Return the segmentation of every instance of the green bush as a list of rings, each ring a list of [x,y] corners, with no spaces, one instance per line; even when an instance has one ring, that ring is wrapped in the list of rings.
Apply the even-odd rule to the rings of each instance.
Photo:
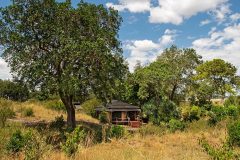
[[[185,127],[185,124],[179,120],[173,119],[171,119],[168,124],[169,129],[171,132],[175,132],[175,131],[179,130],[183,131]]]
[[[61,145],[62,150],[69,156],[75,153],[79,147],[80,146],[84,146],[85,144],[85,140],[87,135],[85,130],[83,129],[81,129],[83,128],[79,126],[77,127],[76,127],[74,131],[68,135],[67,134],[67,139],[65,143]]]
[[[96,98],[94,98],[89,100],[88,100],[81,105],[82,108],[85,113],[92,116],[92,117],[96,117],[96,112],[95,108],[101,105],[101,101]]]
[[[46,109],[47,108],[52,110],[61,111],[66,111],[66,109],[63,103],[62,102],[62,101],[55,99],[57,100],[49,100],[45,102]]]
[[[208,112],[209,119],[208,121],[210,125],[216,125],[216,123],[226,118],[227,114],[226,108],[222,106],[212,106],[211,111]]]
[[[0,125],[1,127],[5,127],[6,122],[8,118],[11,118],[15,116],[15,113],[11,107],[11,104],[6,100],[0,99]]]
[[[227,115],[235,119],[237,119],[239,115],[239,111],[238,107],[234,106],[235,105],[231,105],[227,107],[226,108]]]
[[[236,121],[234,122],[233,122],[229,124],[227,129],[228,131],[229,142],[233,145],[240,146],[240,121]]]
[[[240,96],[230,96],[226,101],[225,99],[224,106],[227,107],[233,105],[239,107],[240,105]]]
[[[22,111],[23,116],[25,117],[29,117],[34,116],[34,113],[32,108],[24,108]]]
[[[99,121],[102,123],[108,123],[109,122],[108,117],[108,113],[106,111],[102,111],[99,115]]]
[[[24,136],[20,130],[16,130],[18,131],[14,132],[10,138],[11,139],[7,142],[6,147],[7,151],[12,152],[10,153],[15,153],[20,151],[24,146],[25,144],[25,140]]]
[[[148,124],[143,126],[139,129],[139,132],[141,136],[154,135],[160,136],[164,134],[165,132],[165,126],[157,126],[152,124]]]
[[[189,119],[190,121],[195,120],[199,120],[200,118],[201,113],[201,109],[197,106],[192,106],[192,107],[189,114]]]
[[[125,130],[123,126],[117,125],[113,125],[112,127],[111,125],[110,133],[110,137],[111,137],[114,138],[112,137],[119,139],[123,137],[125,133]]]

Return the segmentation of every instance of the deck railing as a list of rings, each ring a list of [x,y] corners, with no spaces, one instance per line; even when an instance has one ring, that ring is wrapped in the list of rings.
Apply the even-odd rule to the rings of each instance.
[[[130,118],[122,118],[124,119],[120,118],[116,118],[112,120],[112,123],[115,124],[122,125],[126,125],[130,126],[134,128],[137,128],[141,126],[142,122],[140,118],[133,120],[128,119]]]

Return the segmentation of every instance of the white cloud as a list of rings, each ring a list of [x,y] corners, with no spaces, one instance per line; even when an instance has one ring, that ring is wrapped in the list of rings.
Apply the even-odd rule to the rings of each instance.
[[[6,62],[1,58],[0,59],[0,79],[11,79],[11,76],[9,67],[8,67]]]
[[[117,10],[120,11],[129,10],[129,11],[134,13],[145,12],[150,10],[150,1],[152,0],[119,0],[119,4],[107,3],[106,6],[108,7],[112,7]]]
[[[131,72],[134,70],[134,66],[136,65],[137,61],[139,61],[143,64],[146,64],[155,60],[156,58],[166,46],[174,42],[174,37],[175,37],[177,32],[176,30],[172,30],[166,29],[168,30],[165,30],[164,34],[162,37],[161,36],[157,42],[153,42],[152,40],[141,40],[129,41],[125,44],[124,48],[129,51],[130,54],[127,60],[129,64],[129,68]]]
[[[236,14],[232,14],[230,17],[231,20],[234,21],[234,22],[239,20],[240,18],[240,13],[234,13]]]
[[[216,28],[212,29],[209,33],[208,37],[198,39],[192,42],[192,47],[196,49],[198,53],[202,55],[204,59],[208,59],[207,60],[215,58],[220,58],[230,62],[237,67],[238,67],[238,71],[240,74],[240,44],[240,23],[230,26],[229,26],[220,31],[217,31]]]
[[[176,0],[159,0],[159,6],[151,8],[150,13],[149,21],[152,23],[171,23],[177,25],[181,24],[185,18],[186,19],[187,19],[195,15],[200,12],[204,12],[212,10],[219,8],[219,9],[215,11],[217,12],[219,19],[222,15],[219,13],[225,13],[227,10],[225,6],[228,4],[224,4],[229,0]]]
[[[203,26],[208,24],[212,22],[208,19],[206,19],[200,22],[200,26]]]
[[[230,6],[230,5],[225,3],[220,5],[212,11],[210,12],[215,18],[217,22],[221,23],[226,20],[227,15],[231,13]]]

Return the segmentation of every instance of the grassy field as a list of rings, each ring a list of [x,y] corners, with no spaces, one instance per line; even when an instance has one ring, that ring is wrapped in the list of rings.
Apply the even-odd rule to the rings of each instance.
[[[167,132],[161,136],[153,135],[142,136],[137,132],[133,134],[128,134],[125,138],[117,140],[118,139],[113,139],[109,142],[96,144],[86,148],[80,148],[74,156],[68,158],[62,151],[51,148],[43,152],[42,159],[47,160],[65,160],[69,159],[94,160],[138,160],[142,159],[149,160],[157,160],[161,159],[172,160],[181,160],[185,159],[188,160],[210,159],[206,152],[205,153],[199,143],[199,139],[204,137],[213,145],[217,145],[226,139],[226,123],[222,122],[214,127],[209,127],[206,120],[202,119],[203,120],[191,123],[187,126],[187,129],[182,132],[179,131],[174,133]],[[13,102],[12,105],[17,114],[16,114],[15,120],[34,121],[44,120],[49,121],[53,120],[56,116],[63,114],[65,119],[67,115],[63,112],[47,109],[41,102],[30,102],[19,103]],[[6,128],[0,128],[0,159],[23,159],[23,155],[11,156],[4,151],[4,145],[14,131],[18,129],[26,129],[25,127],[18,123],[9,122]],[[89,122],[97,123],[99,121],[81,112],[77,112],[77,120]],[[34,116],[28,117],[23,117],[20,111],[24,107],[29,107],[33,109]]]

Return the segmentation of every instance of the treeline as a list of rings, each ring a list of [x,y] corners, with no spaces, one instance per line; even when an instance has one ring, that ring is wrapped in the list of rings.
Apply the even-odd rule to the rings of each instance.
[[[168,121],[173,118],[177,119],[181,117],[181,104],[185,105],[203,107],[211,104],[211,99],[216,98],[224,99],[228,95],[235,96],[238,92],[240,79],[237,75],[237,68],[231,64],[221,59],[214,59],[210,61],[203,61],[202,57],[197,54],[195,50],[190,48],[180,49],[175,46],[172,46],[164,50],[162,54],[159,55],[155,61],[145,66],[140,63],[136,65],[134,73],[129,73],[125,82],[118,85],[119,87],[115,97],[122,100],[142,107],[143,115],[149,117],[155,124],[159,124],[162,121]]]
[[[1,80],[0,78],[0,98],[11,99],[9,100],[20,101],[24,101],[28,99],[29,97],[29,91],[27,87],[24,83],[21,82],[16,80],[12,81],[8,80]]]

